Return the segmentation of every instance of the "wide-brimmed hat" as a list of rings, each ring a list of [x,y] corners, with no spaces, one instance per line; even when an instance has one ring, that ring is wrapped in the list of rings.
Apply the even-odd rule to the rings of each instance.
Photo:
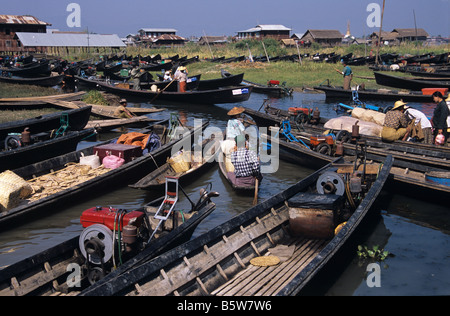
[[[120,99],[119,103],[122,104],[123,103],[127,103],[127,100],[123,98],[121,99]]]
[[[186,70],[187,68],[185,66],[181,66],[177,69],[180,71]]]
[[[406,103],[401,100],[396,102],[395,101],[394,107],[391,109],[394,110],[403,106],[407,104],[408,103]]]
[[[246,110],[242,107],[235,107],[231,109],[227,114],[230,116],[237,115],[242,113]]]

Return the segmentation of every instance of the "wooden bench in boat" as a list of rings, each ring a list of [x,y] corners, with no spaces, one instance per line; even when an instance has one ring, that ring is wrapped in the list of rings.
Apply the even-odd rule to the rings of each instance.
[[[295,253],[287,260],[274,266],[262,267],[250,265],[239,273],[226,283],[211,293],[212,295],[221,296],[270,296],[275,295],[287,284],[320,252],[327,242],[326,240],[313,240],[300,238],[294,241],[295,247]]]

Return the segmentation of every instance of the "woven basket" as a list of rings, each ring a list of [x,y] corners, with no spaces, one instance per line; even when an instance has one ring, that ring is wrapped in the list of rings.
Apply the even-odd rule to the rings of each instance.
[[[22,199],[29,197],[32,193],[32,186],[23,179],[15,174],[14,172],[7,170],[0,174],[0,211],[2,212],[7,211],[17,206],[21,203]]]
[[[3,171],[5,172],[0,173],[0,181],[6,183],[12,184],[12,185],[20,187],[20,196],[21,198],[25,198],[29,197],[32,193],[33,191],[31,185],[26,181],[24,179],[17,175],[13,172],[9,170]]]
[[[180,173],[188,171],[191,167],[191,152],[189,151],[184,151],[182,152],[177,154],[168,159],[168,162],[173,170],[177,173]]]

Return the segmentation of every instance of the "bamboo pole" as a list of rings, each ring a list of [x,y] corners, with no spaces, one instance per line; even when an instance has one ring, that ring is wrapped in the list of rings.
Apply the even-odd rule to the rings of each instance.
[[[381,36],[383,21],[384,12],[385,8],[385,0],[383,0],[383,4],[381,18],[379,34],[378,43],[377,51],[376,56],[376,64],[378,65],[380,61],[379,54],[381,43]]]

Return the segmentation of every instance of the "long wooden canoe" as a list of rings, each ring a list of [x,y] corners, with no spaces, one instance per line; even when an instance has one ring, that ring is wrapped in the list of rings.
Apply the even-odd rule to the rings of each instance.
[[[133,184],[129,186],[136,189],[155,190],[159,190],[164,189],[165,181],[165,177],[174,177],[178,178],[179,183],[184,185],[189,181],[193,181],[197,177],[210,168],[215,165],[215,157],[218,155],[214,148],[218,148],[219,144],[218,145],[219,140],[215,139],[207,139],[202,141],[202,146],[193,146],[193,151],[191,155],[192,159],[190,162],[191,168],[182,172],[176,172],[169,162],[166,163]],[[197,156],[202,161],[194,161]],[[201,149],[201,153],[195,153],[195,150],[200,151]]]
[[[0,124],[0,141],[4,141],[8,133],[20,133],[24,131],[24,128],[29,127],[31,133],[36,134],[54,129],[58,129],[61,125],[61,117],[63,114],[67,116],[70,129],[76,131],[84,129],[89,120],[92,107],[88,106],[87,107],[68,110],[39,116],[25,120],[15,121]]]
[[[21,106],[44,106],[48,104],[48,101],[57,101],[55,100],[64,101],[76,101],[80,100],[86,93],[84,90],[79,92],[71,93],[55,95],[44,96],[38,97],[31,97],[9,98],[0,98],[0,107]]]
[[[240,296],[249,295],[253,296],[290,295],[298,294],[331,259],[335,257],[340,249],[350,241],[353,234],[365,218],[380,192],[388,176],[392,163],[392,158],[388,157],[380,170],[378,165],[365,175],[362,181],[367,185],[366,190],[359,192],[360,199],[355,200],[356,192],[342,193],[342,188],[331,194],[319,193],[324,187],[321,181],[342,183],[353,169],[351,165],[330,164],[295,184],[204,234],[147,262],[135,266],[111,279],[106,283],[99,283],[82,292],[83,296],[99,295],[156,296],[175,295],[186,296],[193,295]],[[341,230],[334,231],[342,222]]]

